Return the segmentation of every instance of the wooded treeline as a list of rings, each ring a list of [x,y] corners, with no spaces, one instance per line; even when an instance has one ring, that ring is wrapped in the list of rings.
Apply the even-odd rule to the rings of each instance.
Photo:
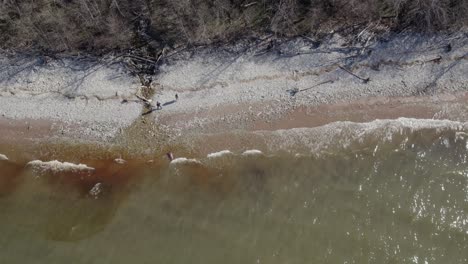
[[[378,30],[384,28],[391,31],[411,30],[420,31],[455,30],[468,24],[468,0],[462,0],[269,0],[86,0],[1,0],[0,5],[0,48],[17,51],[32,50],[44,52],[81,52],[99,54],[117,50],[140,49],[156,50],[166,46],[199,45],[228,42],[244,37],[254,37],[270,33],[284,37],[302,35],[317,38],[333,30],[354,26]]]

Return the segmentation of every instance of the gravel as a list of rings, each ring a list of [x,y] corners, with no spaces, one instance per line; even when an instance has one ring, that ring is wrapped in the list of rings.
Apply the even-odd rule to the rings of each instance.
[[[389,37],[384,40],[374,41],[364,51],[359,45],[342,47],[339,35],[318,47],[304,41],[291,40],[282,44],[279,51],[258,55],[258,50],[253,49],[240,54],[203,50],[189,56],[179,55],[182,58],[163,65],[156,81],[162,87],[161,91],[155,94],[153,100],[166,103],[162,111],[154,116],[158,121],[175,114],[196,113],[198,117],[204,113],[211,112],[211,120],[194,119],[190,120],[183,119],[173,127],[187,129],[199,128],[224,117],[227,121],[225,125],[242,123],[243,118],[252,119],[252,115],[268,119],[273,118],[295,107],[325,104],[378,96],[388,97],[443,93],[454,93],[468,90],[468,69],[467,65],[468,41],[464,34],[424,36],[416,34],[407,34]],[[215,114],[226,105],[240,106],[227,114]],[[369,78],[370,81],[366,83],[339,67],[339,65],[362,78]],[[453,47],[451,52],[446,52],[444,48],[449,44]],[[253,110],[248,107],[257,104],[264,106]],[[178,102],[173,102],[176,93],[180,96]],[[300,91],[291,97],[290,90]]]

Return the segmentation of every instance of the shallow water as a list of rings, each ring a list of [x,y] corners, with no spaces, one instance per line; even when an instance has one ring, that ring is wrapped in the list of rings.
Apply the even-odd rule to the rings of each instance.
[[[87,157],[77,153],[75,162],[83,162],[95,170],[74,172],[42,170],[12,159],[0,162],[0,263],[468,263],[468,131],[428,128],[416,130],[404,130],[384,140],[381,136],[353,142],[344,147],[340,145],[322,152],[291,154],[285,152],[243,156],[238,153],[209,159],[195,156],[200,161],[171,164],[163,158],[148,158],[128,159],[121,165],[106,155]],[[51,159],[61,158],[58,151],[50,155]],[[73,159],[73,152],[68,149],[67,160]]]

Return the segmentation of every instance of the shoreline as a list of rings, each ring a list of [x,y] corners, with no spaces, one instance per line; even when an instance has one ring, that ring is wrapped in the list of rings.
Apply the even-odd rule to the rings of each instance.
[[[60,131],[61,126],[57,123],[53,123],[46,120],[15,120],[8,122],[0,122],[0,149],[14,149],[29,153],[27,158],[20,154],[22,160],[34,158],[45,149],[38,151],[42,146],[47,146],[46,151],[54,155],[44,155],[40,158],[51,157],[58,159],[67,157],[73,161],[77,162],[89,155],[108,159],[117,158],[122,154],[125,158],[147,160],[159,157],[164,160],[164,153],[168,151],[176,152],[178,156],[203,157],[209,154],[224,150],[240,152],[250,149],[259,149],[266,152],[282,150],[272,146],[278,144],[278,139],[271,135],[278,133],[288,133],[291,137],[299,139],[305,135],[295,134],[298,130],[311,132],[311,142],[315,142],[317,135],[315,131],[326,131],[328,126],[339,126],[347,122],[355,126],[363,126],[377,121],[398,122],[401,118],[423,122],[459,122],[467,125],[468,117],[468,93],[411,97],[383,98],[368,98],[350,102],[344,102],[308,107],[298,107],[268,120],[260,119],[255,119],[250,122],[245,122],[245,127],[228,130],[223,122],[215,122],[216,118],[212,118],[205,122],[206,129],[193,130],[189,133],[173,135],[169,132],[150,134],[145,128],[152,125],[150,121],[140,120],[115,138],[113,142],[101,142],[90,140],[79,140],[75,138],[55,135],[48,133]],[[172,133],[177,125],[166,120],[165,124]],[[326,141],[330,142],[331,138],[319,136]],[[15,157],[12,153],[7,151],[8,156]],[[160,127],[154,127],[155,131],[160,131]],[[286,143],[283,152],[289,147]],[[165,136],[164,143],[160,140]]]

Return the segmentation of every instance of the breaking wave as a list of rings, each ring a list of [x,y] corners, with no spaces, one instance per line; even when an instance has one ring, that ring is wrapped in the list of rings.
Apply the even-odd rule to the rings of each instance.
[[[61,162],[56,160],[44,162],[45,161],[35,160],[27,163],[27,166],[30,166],[36,169],[39,169],[45,171],[50,171],[55,173],[60,172],[71,172],[88,171],[92,171],[95,169],[84,164],[77,164],[66,162]]]
[[[254,134],[265,140],[270,152],[283,151],[293,151],[299,149],[303,152],[313,152],[318,153],[333,147],[341,147],[346,148],[350,147],[354,144],[360,144],[370,140],[382,143],[390,142],[399,137],[406,136],[423,131],[430,131],[433,135],[449,132],[458,138],[465,138],[468,133],[468,123],[448,120],[416,119],[410,118],[400,118],[389,120],[375,120],[371,122],[364,123],[360,123],[345,121],[334,122],[323,126],[311,128],[296,128],[284,130],[268,131],[256,131]]]
[[[232,155],[233,153],[229,150],[223,150],[221,151],[210,153],[207,155],[207,158],[217,158],[228,155]]]

